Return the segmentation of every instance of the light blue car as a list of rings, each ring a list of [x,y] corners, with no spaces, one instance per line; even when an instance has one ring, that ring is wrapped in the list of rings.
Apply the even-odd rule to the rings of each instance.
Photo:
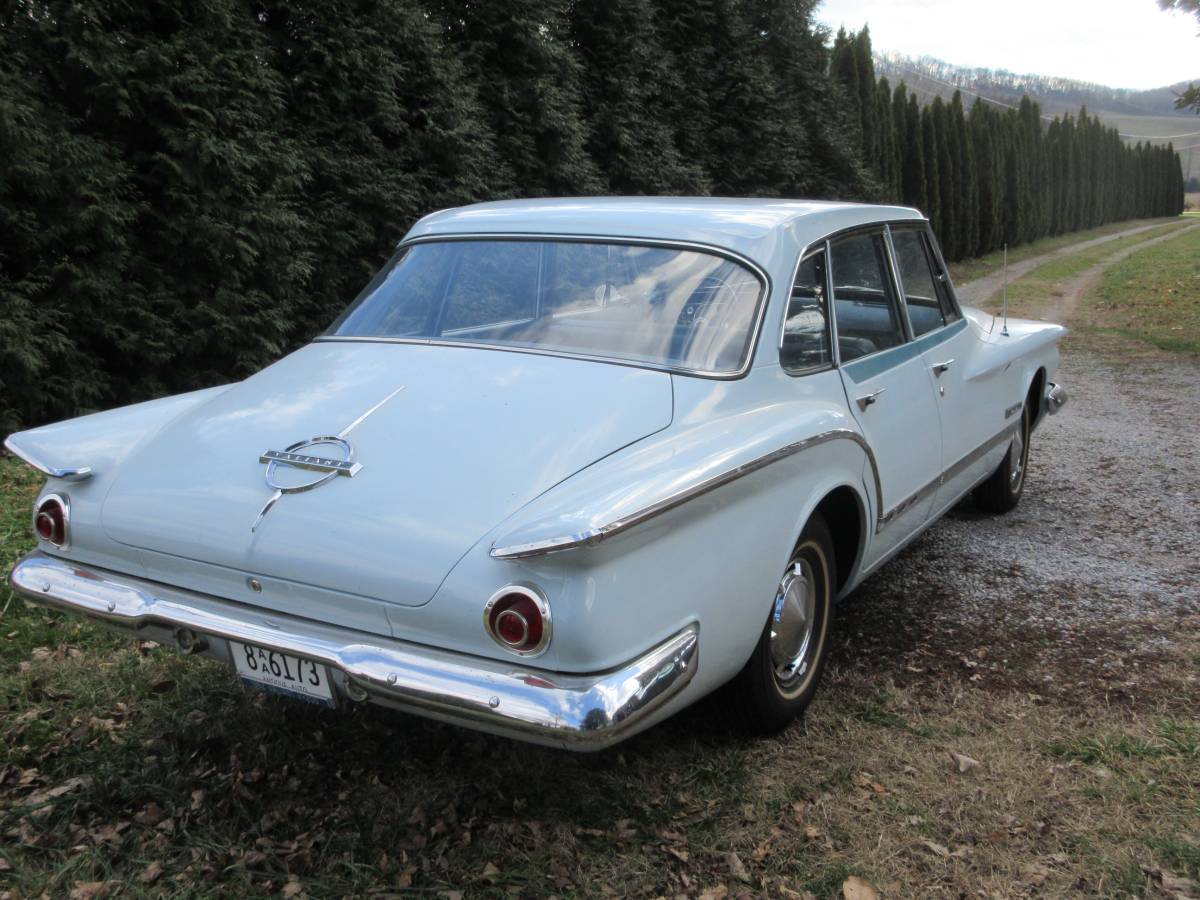
[[[28,601],[74,611],[145,638],[225,661],[247,685],[326,705],[372,702],[519,739],[579,750],[601,749],[640,731],[731,681],[747,726],[760,733],[782,729],[810,703],[822,673],[834,603],[966,495],[994,513],[1015,507],[1023,491],[1031,431],[1066,398],[1053,382],[1063,328],[961,309],[926,220],[913,209],[859,204],[702,198],[601,198],[486,203],[434,213],[417,223],[379,274],[321,338],[244,381],[12,434],[7,449],[48,475],[33,516],[39,547],[16,564],[10,583]]]

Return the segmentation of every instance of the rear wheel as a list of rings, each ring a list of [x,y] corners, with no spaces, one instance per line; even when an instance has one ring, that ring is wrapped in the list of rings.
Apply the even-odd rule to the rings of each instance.
[[[744,725],[753,732],[767,734],[780,731],[803,712],[816,692],[827,656],[828,633],[832,612],[833,586],[836,582],[831,537],[821,514],[814,514],[806,526],[784,570],[768,611],[767,620],[753,654],[733,683],[738,712]]]
[[[1023,407],[1019,426],[1006,455],[994,473],[974,490],[973,495],[977,507],[986,512],[997,513],[1008,512],[1017,506],[1022,495],[1028,462],[1030,443],[1031,410],[1028,401]]]

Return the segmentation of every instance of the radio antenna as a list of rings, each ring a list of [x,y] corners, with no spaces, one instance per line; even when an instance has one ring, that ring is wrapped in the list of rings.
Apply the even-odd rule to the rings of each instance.
[[[1007,244],[1004,244],[1003,253],[1003,302],[1002,309],[1003,323],[1001,332],[1002,336],[1009,336],[1009,331],[1007,325],[1007,298],[1008,290],[1007,267]]]

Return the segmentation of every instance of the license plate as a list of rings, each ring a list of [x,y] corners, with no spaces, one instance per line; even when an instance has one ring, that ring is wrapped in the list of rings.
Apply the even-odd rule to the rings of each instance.
[[[252,687],[282,694],[296,699],[331,707],[335,705],[327,667],[309,660],[254,645],[228,641],[237,674],[243,682]]]

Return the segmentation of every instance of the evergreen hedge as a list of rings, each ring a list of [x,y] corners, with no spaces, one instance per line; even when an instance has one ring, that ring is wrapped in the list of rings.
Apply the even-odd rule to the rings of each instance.
[[[1174,214],[1183,206],[1178,159],[1168,148],[1128,147],[1086,112],[1043,126],[1035,103],[1004,112],[976,103],[966,115],[960,98],[920,109],[915,96],[874,76],[868,32],[838,35],[831,49],[811,18],[817,0],[514,0],[502,4],[457,0],[265,0],[13,1],[0,14],[0,431],[246,376],[325,329],[417,217],[436,208],[501,197],[609,193],[836,197],[904,202],[927,211],[952,257],[1125,217]]]

